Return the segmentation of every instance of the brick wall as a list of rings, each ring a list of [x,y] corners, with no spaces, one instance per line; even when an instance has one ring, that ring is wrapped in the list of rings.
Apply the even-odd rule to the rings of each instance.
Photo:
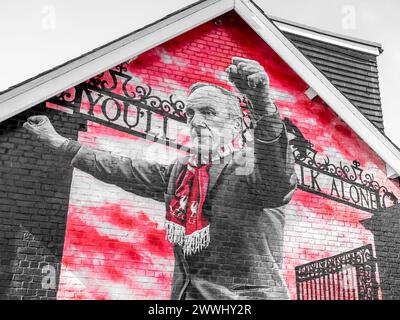
[[[0,258],[1,262],[0,271],[0,299],[56,299],[57,287],[64,241],[65,230],[72,171],[65,159],[52,153],[23,129],[22,124],[31,115],[46,113],[52,121],[57,129],[66,136],[76,139],[80,120],[55,112],[45,110],[43,106],[37,106],[2,123],[0,127],[1,176],[0,201]],[[45,277],[51,275],[56,276],[48,281]],[[42,286],[43,280],[47,285]]]
[[[59,133],[86,146],[141,160],[154,161],[166,165],[188,154],[184,151],[192,145],[183,117],[171,111],[179,99],[185,100],[191,85],[196,82],[214,83],[238,94],[234,86],[228,80],[225,70],[235,56],[256,60],[264,67],[270,78],[271,96],[292,134],[301,133],[294,141],[310,142],[320,161],[328,158],[334,169],[344,164],[351,170],[372,174],[375,181],[399,198],[400,190],[398,182],[386,179],[384,162],[319,98],[310,101],[305,94],[307,84],[235,14],[229,13],[149,51],[68,91],[63,97],[55,97],[1,124],[0,145],[1,177],[0,202],[0,252],[1,268],[0,297],[4,299],[38,298],[53,299],[170,299],[175,261],[171,245],[165,238],[165,207],[163,202],[135,194],[107,181],[102,181],[81,170],[72,170],[68,159],[44,146],[22,128],[22,123],[32,114],[47,115]],[[373,220],[397,209],[393,205],[389,211],[374,206],[371,199],[362,204],[362,189],[354,189],[350,194],[351,178],[346,180],[338,170],[330,175],[321,173],[317,178],[310,173],[302,178],[300,159],[295,164],[299,187],[284,210],[284,228],[280,234],[267,234],[268,241],[278,241],[283,250],[281,272],[291,299],[299,299],[295,268],[304,264],[338,255],[365,246],[372,245],[374,255],[378,257],[376,297],[386,299],[397,297],[399,291],[395,284],[398,277],[392,258],[385,259],[385,240],[397,250],[396,240],[375,232]],[[199,261],[199,274],[207,274],[211,277],[231,277],[219,259],[203,267]],[[152,113],[151,128],[148,127],[148,106],[154,97],[164,100],[171,108],[163,113]],[[243,223],[246,238],[260,238],[260,225]],[[268,277],[269,269],[253,265],[254,284]],[[49,282],[47,265],[54,267],[56,286],[52,289],[43,289]],[[168,137],[174,139],[170,144],[162,143],[164,119],[168,112]],[[353,291],[347,296],[334,295],[334,298],[360,298],[362,293]],[[248,271],[245,263],[235,274],[239,277]],[[388,229],[385,219],[381,219],[380,231]],[[123,104],[130,97],[138,103],[127,106]],[[336,177],[337,190],[333,190],[332,177]],[[386,198],[386,204],[394,204]],[[389,278],[385,270],[391,270]]]

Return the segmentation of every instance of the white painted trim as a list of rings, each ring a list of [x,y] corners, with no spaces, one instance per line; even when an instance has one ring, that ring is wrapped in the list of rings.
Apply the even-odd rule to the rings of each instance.
[[[308,87],[306,91],[305,90],[305,95],[311,100],[313,100],[316,96],[317,98],[318,94],[312,87]]]
[[[5,120],[80,83],[81,83],[92,77],[155,47],[160,44],[165,42],[233,9],[234,7],[234,0],[209,0],[198,4],[161,21],[156,24],[116,41],[65,65],[39,77],[1,95],[0,96],[0,122]]]
[[[275,25],[282,31],[312,39],[326,43],[331,44],[350,49],[378,56],[381,54],[378,48],[373,46],[369,46],[365,44],[355,42],[316,32],[317,31],[308,30],[276,21],[274,21]]]
[[[386,165],[387,177],[391,179],[394,179],[400,176],[395,170],[386,163]]]
[[[272,49],[277,52],[284,61],[311,87],[315,90],[318,94],[338,115],[342,119],[390,166],[400,175],[400,151],[396,149],[380,131],[370,123],[356,107],[336,89],[330,81],[293,45],[271,21],[267,18],[248,0],[236,0],[235,5],[235,10]]]
[[[268,14],[268,18],[274,22],[279,22],[288,25],[300,28],[301,29],[308,30],[321,34],[327,35],[336,38],[347,40],[352,42],[364,44],[371,47],[375,47],[381,49],[382,49],[382,44],[375,42],[359,38],[357,38],[342,34],[320,29],[299,23],[273,16],[269,15]]]

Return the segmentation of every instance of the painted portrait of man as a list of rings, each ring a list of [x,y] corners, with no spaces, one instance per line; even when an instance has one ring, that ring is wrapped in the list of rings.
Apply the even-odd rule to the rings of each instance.
[[[190,155],[179,159],[168,165],[137,158],[132,159],[89,147],[63,137],[57,133],[46,116],[31,116],[24,125],[27,130],[54,150],[70,158],[73,167],[88,173],[104,182],[116,185],[129,192],[164,202],[166,213],[165,219],[166,239],[174,245],[175,264],[171,292],[171,299],[288,299],[289,295],[282,274],[283,251],[284,207],[290,200],[296,188],[296,178],[292,153],[289,144],[285,126],[280,117],[279,111],[271,99],[268,74],[257,61],[234,57],[226,70],[229,80],[248,101],[251,125],[246,125],[239,101],[231,91],[209,83],[196,83],[192,85],[186,103],[186,115],[193,147]]]

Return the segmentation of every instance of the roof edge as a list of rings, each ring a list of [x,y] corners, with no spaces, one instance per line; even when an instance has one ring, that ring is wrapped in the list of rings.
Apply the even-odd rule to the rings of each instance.
[[[381,43],[376,42],[358,38],[345,35],[337,33],[324,30],[318,28],[305,25],[300,23],[285,19],[270,15],[268,16],[272,21],[281,23],[287,25],[302,29],[313,32],[318,34],[352,42],[376,48],[382,53],[383,52],[383,48]]]

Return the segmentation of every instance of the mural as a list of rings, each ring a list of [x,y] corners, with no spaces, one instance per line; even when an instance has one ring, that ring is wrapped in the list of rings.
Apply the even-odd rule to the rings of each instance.
[[[281,239],[284,217],[282,206],[289,202],[296,187],[293,156],[288,143],[286,131],[277,109],[270,98],[268,76],[258,62],[234,56],[226,71],[240,93],[246,94],[253,134],[246,128],[238,99],[228,90],[209,83],[197,83],[192,85],[185,109],[192,145],[191,156],[179,158],[170,165],[161,165],[155,162],[118,156],[82,145],[58,135],[46,116],[31,116],[23,126],[45,143],[72,158],[71,165],[103,181],[114,184],[129,192],[158,201],[164,201],[166,206],[166,237],[174,246],[175,265],[171,293],[171,299],[234,299],[245,298],[283,299],[289,297],[281,272],[283,244]],[[206,269],[214,269],[217,261],[227,276],[214,279]],[[254,278],[250,266],[256,266],[265,270],[265,277]],[[253,226],[256,237],[249,237],[246,226]],[[106,117],[107,98],[102,104],[102,112]],[[243,269],[243,262],[249,266],[238,275],[236,270]],[[129,105],[125,104],[124,116]],[[253,145],[251,151],[247,141]],[[117,107],[117,117],[120,112]]]
[[[227,14],[219,19],[205,24],[60,94],[47,101],[46,108],[76,116],[86,123],[86,130],[80,131],[77,142],[58,134],[46,114],[29,117],[23,127],[49,147],[48,151],[64,155],[74,169],[69,204],[67,226],[57,298],[64,299],[382,299],[380,271],[376,264],[374,234],[363,225],[373,217],[398,206],[399,186],[386,179],[384,162],[320,99],[309,100],[305,93],[308,85],[235,14]]]

